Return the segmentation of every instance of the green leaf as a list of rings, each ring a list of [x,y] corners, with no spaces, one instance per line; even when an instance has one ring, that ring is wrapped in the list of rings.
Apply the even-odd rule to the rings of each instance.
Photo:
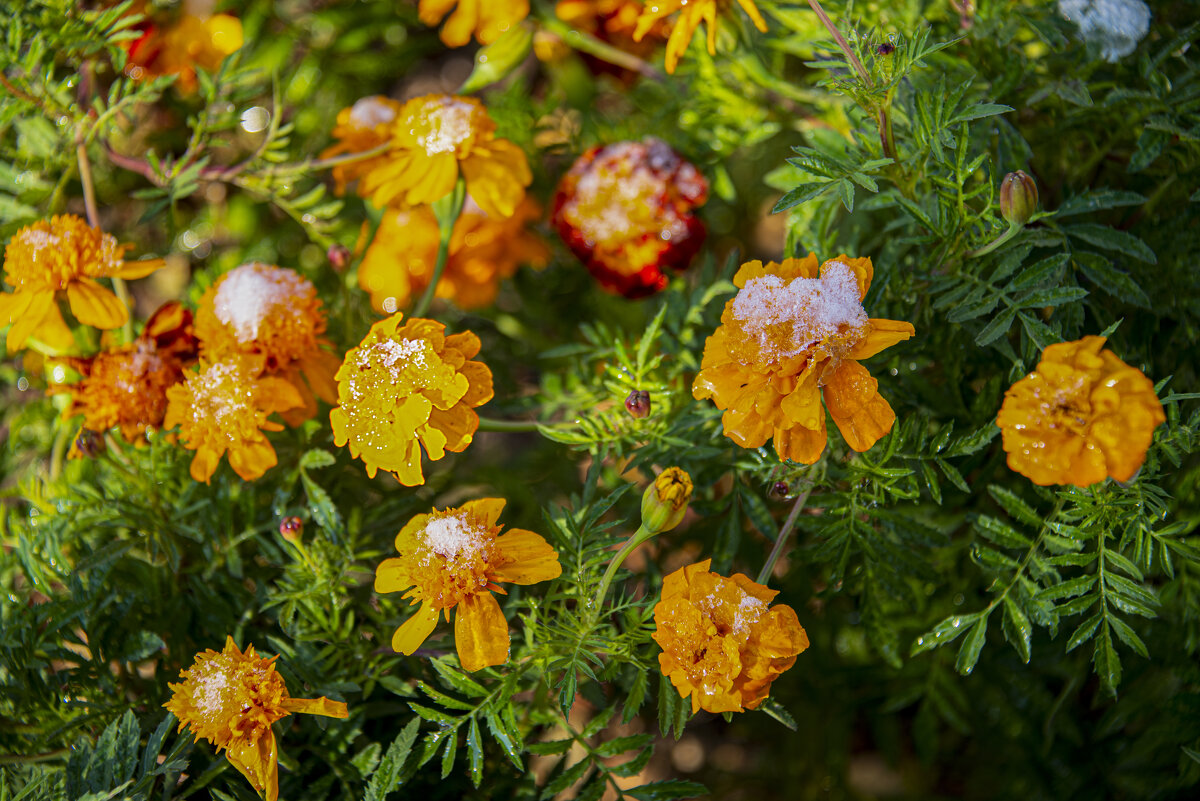
[[[636,716],[644,701],[648,685],[648,671],[642,670],[637,670],[623,706],[622,715],[622,722],[627,724]]]
[[[1115,696],[1117,687],[1121,682],[1122,670],[1119,658],[1113,645],[1108,625],[1101,628],[1100,636],[1096,639],[1093,660],[1095,671],[1103,686],[1111,695]]]
[[[1008,307],[994,318],[975,336],[975,344],[982,347],[987,345],[1006,334],[1011,327],[1012,323],[1016,316],[1018,310],[1014,307]]]
[[[1003,547],[1020,548],[1028,548],[1033,545],[1033,541],[1010,526],[995,518],[985,515],[979,515],[975,522],[975,528],[981,535]]]
[[[1110,615],[1107,621],[1120,640],[1144,658],[1149,658],[1148,649],[1142,640],[1127,623],[1114,615]]]
[[[327,492],[306,474],[301,470],[301,478],[308,499],[310,511],[317,524],[337,541],[344,532],[342,517]]]
[[[1116,270],[1108,259],[1100,255],[1086,252],[1075,252],[1074,261],[1084,275],[1108,295],[1145,309],[1151,309],[1151,301],[1144,291],[1129,274]]]
[[[1031,507],[1014,493],[1006,488],[996,484],[992,484],[987,487],[988,494],[1014,519],[1032,527],[1040,527],[1042,522],[1041,516]]]
[[[965,639],[960,647],[955,666],[956,670],[962,675],[969,675],[973,670],[977,662],[986,639],[987,623],[987,616],[981,616]]]
[[[1019,316],[1024,330],[1028,337],[1040,351],[1051,345],[1062,341],[1061,337],[1048,326],[1035,316],[1026,311],[1022,310]]]
[[[641,801],[669,801],[673,799],[687,799],[700,797],[708,794],[708,790],[704,785],[694,782],[679,780],[668,780],[656,782],[625,790],[624,794]]]
[[[320,449],[310,449],[304,453],[300,460],[300,466],[304,469],[316,469],[334,464],[336,460],[334,456],[327,451]]]
[[[1070,236],[1106,250],[1115,251],[1150,264],[1157,264],[1157,258],[1153,251],[1139,238],[1127,232],[1117,230],[1107,226],[1086,223],[1066,226],[1062,229]]]
[[[1065,649],[1068,653],[1092,637],[1103,619],[1103,613],[1098,612],[1083,622],[1071,635],[1068,639]]]
[[[759,709],[781,723],[789,729],[793,731],[798,731],[798,725],[793,716],[774,698],[768,697],[760,704]]]
[[[1006,113],[1015,109],[1007,105],[992,103],[979,103],[961,111],[946,122],[947,127],[959,123]]]
[[[1025,664],[1030,663],[1031,653],[1031,646],[1032,626],[1027,616],[1010,594],[1005,596],[1004,603],[1005,612],[1002,626],[1005,636],[1014,647]]]
[[[1104,188],[1085,192],[1070,198],[1063,202],[1055,213],[1059,218],[1119,207],[1140,205],[1148,199],[1137,192]]]
[[[483,752],[482,739],[477,719],[472,716],[468,729],[467,743],[469,772],[473,785],[478,788],[482,781]]]
[[[1018,299],[1019,305],[1026,308],[1037,308],[1061,305],[1079,300],[1085,297],[1090,293],[1081,287],[1060,287],[1052,289],[1034,290]]]
[[[501,747],[508,758],[519,771],[524,771],[521,755],[524,744],[519,741],[519,733],[505,725],[500,714],[492,712],[485,715],[490,734]]]
[[[385,797],[402,784],[401,772],[410,754],[418,732],[420,720],[414,717],[393,741],[379,765],[371,777],[365,792],[364,801],[384,801]]]
[[[999,433],[999,429],[994,422],[989,421],[979,428],[960,437],[955,438],[942,454],[947,457],[956,457],[974,454],[988,445]]]
[[[450,729],[447,734],[444,741],[443,752],[441,763],[441,778],[446,779],[452,771],[456,759],[458,734],[458,729]],[[474,723],[473,717],[471,722]]]
[[[953,641],[966,632],[971,625],[980,617],[980,612],[964,615],[954,615],[943,620],[928,632],[915,640],[910,652],[910,656],[915,656],[921,653],[941,646]]]

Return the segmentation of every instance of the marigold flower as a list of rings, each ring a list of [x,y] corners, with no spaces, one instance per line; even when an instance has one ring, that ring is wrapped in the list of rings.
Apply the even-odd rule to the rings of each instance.
[[[73,315],[81,323],[103,329],[119,328],[128,320],[129,310],[111,291],[97,283],[98,278],[141,278],[161,267],[163,262],[158,259],[127,263],[122,259],[127,246],[120,245],[114,237],[88,225],[85,221],[75,215],[57,215],[17,230],[6,247],[4,266],[7,281],[15,290],[11,293],[0,293],[0,321],[12,324],[7,336],[7,347],[10,354],[21,348],[35,331],[41,340],[57,345],[67,346],[73,339],[55,302],[57,293],[64,290]]]
[[[641,142],[621,142],[591,149],[578,159],[561,181],[554,199],[553,221],[566,244],[605,288],[635,299],[662,290],[668,282],[666,268],[685,269],[704,241],[705,226],[691,211],[706,202],[708,186],[702,174],[659,139],[648,138]]]
[[[326,329],[325,314],[313,284],[292,270],[255,262],[241,265],[220,277],[202,296],[196,314],[196,331],[201,343],[201,353],[210,362],[235,353],[261,356],[264,374],[283,378],[295,388],[303,402],[301,406],[280,413],[286,423],[295,426],[314,416],[317,410],[316,396],[331,404],[337,401],[334,376],[342,360],[324,348],[332,346],[322,335]]]
[[[654,608],[655,632],[652,636],[664,651],[659,656],[660,668],[684,698],[691,698],[693,713],[701,709],[715,713],[755,709],[768,695],[771,682],[795,663],[797,656],[809,646],[809,639],[794,610],[786,605],[768,606],[778,593],[737,573],[730,579],[709,571],[710,559],[674,571],[664,578],[661,598]]]
[[[451,9],[455,8],[447,20],[440,33],[441,40],[449,47],[459,47],[467,44],[473,35],[480,44],[489,44],[516,24],[525,19],[529,12],[529,0],[444,0],[420,0],[418,10],[420,21],[429,26],[437,26]]]
[[[263,357],[232,354],[210,364],[202,363],[199,371],[187,374],[184,382],[167,389],[168,407],[162,426],[168,429],[180,426],[179,437],[188,449],[196,451],[190,467],[190,475],[197,481],[208,483],[222,456],[228,451],[230,465],[243,480],[254,481],[277,463],[276,453],[263,432],[282,430],[282,426],[267,420],[271,413],[284,411],[303,405],[303,400],[292,384],[280,378],[261,377]]]
[[[496,127],[482,104],[473,98],[438,94],[431,94],[409,100],[404,104],[389,130],[392,147],[384,159],[367,170],[359,182],[358,192],[380,206],[407,207],[432,203],[452,192],[461,174],[468,194],[486,214],[492,217],[507,217],[513,214],[532,178],[524,152],[512,142],[494,137]]]
[[[84,432],[103,432],[117,425],[125,441],[135,443],[144,441],[147,430],[161,427],[167,408],[167,389],[183,380],[183,369],[196,358],[197,344],[192,331],[192,314],[177,302],[168,302],[148,320],[143,332],[133,343],[112,348],[89,358],[58,358],[83,375],[76,384],[52,388],[51,392],[69,392],[72,401],[64,411],[64,419],[84,415]]]
[[[634,35],[640,17],[645,9],[645,4],[639,0],[558,0],[555,10],[557,17],[575,29],[584,31],[622,50],[640,57],[646,57],[654,50],[657,41],[666,39],[667,26],[662,21],[650,27],[643,36],[635,40]],[[596,58],[583,54],[585,60],[593,70],[621,75],[633,73]]]
[[[1123,362],[1110,350],[1101,350],[1106,340],[1099,336],[1088,336],[1076,341],[1050,345],[1045,349],[1036,370],[1010,387],[997,418],[1009,467],[1039,485],[1066,484],[1085,487],[1111,477],[1121,482],[1131,479],[1144,462],[1155,428],[1166,420],[1152,383],[1141,371]]]
[[[892,428],[896,415],[877,389],[878,383],[859,362],[915,334],[910,323],[867,317],[862,304],[874,273],[870,259],[840,256],[819,266],[813,253],[804,259],[787,259],[781,264],[744,263],[733,279],[740,292],[725,305],[720,325],[706,343],[701,369],[692,386],[696,399],[710,398],[723,410],[724,434],[746,449],[760,447],[772,436],[779,458],[810,464],[818,459],[826,444],[826,427],[821,398],[848,445],[856,451],[865,451]]]
[[[322,152],[321,159],[371,151],[388,143],[391,138],[390,127],[403,108],[402,103],[380,95],[362,97],[350,107],[341,110],[338,114],[332,136],[339,142]],[[388,156],[382,154],[336,165],[331,170],[339,194],[345,191],[347,185],[359,179],[365,174],[386,163]]]
[[[729,0],[655,0],[639,17],[633,39],[640,40],[664,18],[676,11],[680,12],[666,44],[665,66],[667,73],[673,73],[680,57],[686,52],[696,30],[702,21],[707,25],[707,48],[709,53],[715,55],[716,49],[717,16],[732,4]],[[750,18],[759,31],[765,33],[769,28],[752,0],[737,0],[738,4]]]
[[[540,210],[536,202],[526,196],[512,217],[498,219],[487,216],[474,203],[468,203],[456,221],[449,244],[447,261],[435,293],[437,297],[452,300],[461,310],[487,307],[494,301],[501,281],[515,274],[521,263],[543,268],[549,261],[549,251],[542,239],[526,227],[540,219]],[[407,306],[425,291],[436,267],[440,233],[436,218],[431,208],[423,206],[412,209],[389,210],[384,217],[358,271],[359,286],[370,293],[373,308],[388,315]]]
[[[243,29],[239,18],[228,14],[209,15],[188,13],[189,3],[185,3],[185,13],[170,25],[160,26],[149,20],[140,24],[143,35],[125,45],[127,56],[125,72],[135,80],[166,75],[177,75],[176,85],[186,92],[194,92],[197,86],[196,69],[200,68],[210,72],[217,70],[225,58],[239,50],[243,44]]]
[[[401,312],[374,324],[359,346],[350,350],[336,376],[339,405],[330,412],[335,443],[340,447],[348,444],[352,455],[363,460],[370,478],[380,469],[390,472],[406,487],[424,483],[421,461],[421,445],[432,461],[443,458],[446,451],[461,452],[470,444],[480,421],[473,409],[493,398],[492,373],[484,363],[469,360],[480,351],[480,339],[470,331],[446,336],[443,323],[416,317],[401,324]]]
[[[501,535],[498,519],[506,503],[504,499],[488,498],[468,502],[460,507],[415,516],[398,534],[394,544],[400,556],[384,560],[376,570],[375,590],[381,594],[408,590],[403,597],[422,606],[396,630],[391,643],[395,651],[411,656],[431,634],[442,611],[449,623],[452,607],[459,606],[455,622],[455,640],[460,662],[465,670],[474,671],[507,661],[509,646],[507,623],[493,592],[504,593],[498,582],[526,585],[557,578],[562,572],[557,553],[538,533],[514,528]]]
[[[228,636],[221,652],[210,649],[198,654],[192,666],[181,671],[182,683],[169,685],[173,696],[163,706],[178,718],[180,732],[186,727],[199,739],[204,738],[220,752],[224,748],[228,760],[267,801],[278,801],[278,749],[272,723],[291,714],[311,714],[340,718],[348,717],[347,704],[322,697],[315,699],[292,699],[282,678],[275,670],[275,657],[261,658],[250,644],[242,652]]]
[[[649,533],[658,533],[668,531],[676,527],[685,515],[693,490],[693,483],[689,474],[678,467],[668,467],[662,471],[643,493],[641,504],[642,527]]]

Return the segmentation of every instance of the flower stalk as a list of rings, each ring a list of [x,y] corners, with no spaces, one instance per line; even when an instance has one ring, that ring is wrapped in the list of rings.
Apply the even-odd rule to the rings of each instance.
[[[428,285],[410,315],[414,317],[423,316],[430,306],[436,294],[436,290],[445,269],[448,259],[450,241],[452,237],[454,227],[461,213],[465,199],[465,182],[460,178],[450,194],[434,202],[432,206],[439,228],[439,242],[435,269]]]

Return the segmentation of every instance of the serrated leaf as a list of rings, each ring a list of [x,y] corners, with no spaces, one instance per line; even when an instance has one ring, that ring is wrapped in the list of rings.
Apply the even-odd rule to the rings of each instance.
[[[975,340],[976,345],[983,347],[1003,336],[1009,331],[1017,313],[1017,309],[1013,307],[1008,307],[994,318],[976,335]]]
[[[1031,656],[1031,648],[1032,626],[1027,616],[1010,594],[1005,596],[1004,603],[1005,612],[1003,622],[1003,630],[1007,638],[1014,647],[1024,663],[1029,664]]]
[[[955,666],[956,670],[962,675],[969,675],[973,670],[977,662],[986,639],[987,623],[987,616],[982,616],[973,626],[960,647]]]
[[[1010,526],[997,519],[987,515],[979,515],[975,522],[975,528],[984,537],[1004,547],[1021,548],[1028,548],[1033,545],[1033,541]]]
[[[1059,218],[1111,208],[1140,205],[1148,199],[1137,192],[1104,188],[1085,192],[1068,199],[1062,203],[1055,213]]]
[[[979,612],[965,615],[954,615],[943,620],[927,633],[918,637],[910,650],[910,656],[915,656],[925,651],[931,650],[953,641],[966,632],[970,627],[980,616]]]
[[[1112,695],[1116,696],[1116,688],[1120,684],[1122,673],[1120,661],[1112,642],[1108,626],[1104,626],[1095,641],[1093,660],[1095,671],[1105,689]]]
[[[1027,308],[1037,308],[1062,305],[1082,299],[1089,294],[1087,290],[1081,287],[1060,287],[1051,289],[1033,290],[1017,299],[1017,303],[1021,306]]]
[[[1108,616],[1108,622],[1120,640],[1144,658],[1149,658],[1148,649],[1142,640],[1127,623],[1114,615]]]
[[[316,469],[334,464],[336,460],[334,456],[327,451],[320,449],[310,449],[304,453],[300,460],[300,466],[304,469]]]
[[[1024,330],[1028,337],[1039,350],[1043,350],[1051,345],[1061,341],[1061,337],[1034,315],[1022,310],[1019,315]]]
[[[1012,517],[1020,522],[1033,527],[1039,527],[1042,522],[1040,515],[1023,500],[1014,493],[1006,488],[992,483],[987,489],[989,495]]]
[[[1103,619],[1103,613],[1098,612],[1078,626],[1068,639],[1065,649],[1068,653],[1092,637],[1099,626]]]
[[[1151,301],[1144,291],[1129,274],[1116,270],[1108,259],[1098,254],[1078,252],[1074,256],[1075,262],[1085,276],[1107,294],[1145,309],[1151,309]]]
[[[1099,224],[1082,223],[1063,227],[1064,231],[1070,236],[1106,250],[1118,252],[1149,264],[1157,264],[1157,258],[1154,252],[1144,241],[1130,233]]]
[[[452,771],[457,752],[457,729],[450,729],[445,737],[442,754],[441,766],[441,778],[446,779]]]
[[[794,718],[778,701],[773,698],[768,697],[760,704],[759,709],[760,709],[792,731],[798,731],[798,725]]]
[[[393,741],[379,765],[371,777],[365,792],[364,801],[384,801],[385,797],[401,785],[401,771],[412,750],[419,728],[419,719],[413,718]]]
[[[483,756],[482,739],[477,719],[472,716],[468,729],[467,741],[469,774],[475,787],[479,788],[482,778]]]
[[[1035,287],[1051,279],[1061,272],[1062,268],[1070,260],[1070,253],[1061,253],[1039,261],[1023,270],[1007,287],[1007,291],[1016,292]]]

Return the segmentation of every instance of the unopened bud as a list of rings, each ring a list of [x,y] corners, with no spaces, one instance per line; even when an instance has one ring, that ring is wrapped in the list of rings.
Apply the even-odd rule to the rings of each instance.
[[[303,531],[303,522],[300,517],[292,516],[288,516],[281,519],[279,526],[280,535],[286,540],[290,542],[295,542],[299,540]]]
[[[633,390],[625,400],[625,407],[628,413],[633,417],[637,419],[641,419],[647,417],[651,411],[651,399],[648,391]]]
[[[1035,181],[1023,171],[1007,174],[1003,180],[1000,190],[1000,210],[1004,219],[1014,225],[1024,225],[1034,213],[1038,205],[1039,195]]]
[[[475,59],[475,65],[473,70],[456,94],[468,94],[503,79],[522,64],[532,49],[534,35],[531,26],[524,24],[516,24],[511,27],[496,40],[478,50]]]
[[[339,243],[334,243],[328,248],[327,257],[331,267],[338,272],[344,271],[349,265],[351,254],[347,247]]]
[[[71,458],[95,458],[106,450],[106,446],[103,435],[99,432],[82,427],[77,434],[68,455]]]
[[[780,499],[786,498],[790,491],[790,486],[787,482],[781,481],[776,481],[771,487],[770,494],[773,498]]]
[[[693,484],[687,472],[677,467],[671,467],[664,470],[644,492],[641,506],[642,526],[647,532],[657,533],[671,530],[677,526],[686,512],[693,489]]]

